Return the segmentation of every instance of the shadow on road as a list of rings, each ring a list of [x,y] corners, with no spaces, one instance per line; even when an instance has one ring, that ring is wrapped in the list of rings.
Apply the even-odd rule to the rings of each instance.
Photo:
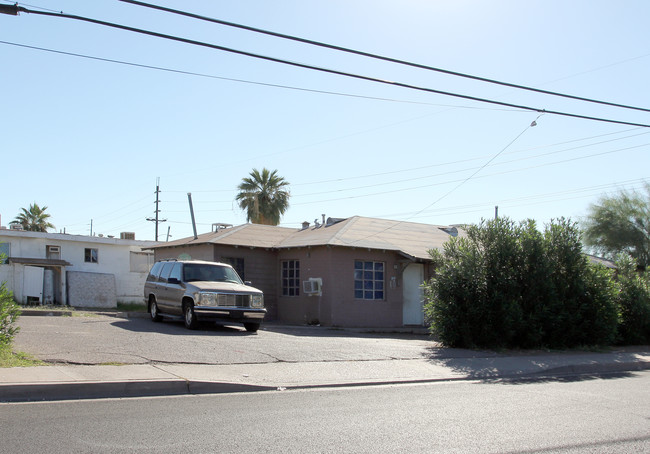
[[[143,333],[158,333],[170,335],[214,336],[216,335],[227,336],[254,336],[258,333],[247,332],[242,326],[234,325],[227,325],[205,322],[199,324],[199,328],[195,330],[189,330],[185,328],[183,322],[171,321],[163,321],[155,323],[150,320],[142,318],[131,318],[129,319],[119,319],[111,323],[111,325],[128,331]]]
[[[428,334],[369,331],[362,329],[354,329],[301,325],[282,325],[271,322],[262,324],[258,333],[247,332],[240,323],[227,324],[210,322],[200,322],[198,330],[187,330],[182,321],[170,320],[164,320],[160,322],[154,322],[147,318],[128,318],[115,320],[110,325],[133,332],[152,333],[159,333],[173,335],[199,335],[212,336],[216,335],[229,336],[254,336],[266,332],[298,337],[361,338],[395,339],[429,341],[430,338]]]

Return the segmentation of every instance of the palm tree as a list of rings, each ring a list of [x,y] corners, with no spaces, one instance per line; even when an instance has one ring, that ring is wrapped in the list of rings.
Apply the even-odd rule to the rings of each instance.
[[[25,231],[47,232],[47,229],[54,228],[54,225],[49,222],[50,214],[44,212],[48,207],[40,207],[35,202],[34,204],[30,204],[29,209],[21,208],[22,212],[9,224],[17,224],[22,226]]]
[[[284,178],[277,175],[277,170],[270,171],[264,167],[261,172],[255,169],[238,185],[239,192],[235,198],[241,209],[246,210],[247,214],[247,221],[258,224],[273,225],[279,225],[281,217],[289,207],[289,200],[290,194],[287,188],[289,184]]]

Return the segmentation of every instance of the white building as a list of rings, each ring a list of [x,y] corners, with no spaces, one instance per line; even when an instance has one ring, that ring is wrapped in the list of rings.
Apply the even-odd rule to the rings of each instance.
[[[2,228],[0,232],[0,253],[6,256],[0,265],[0,281],[4,282],[19,303],[61,304],[82,307],[115,307],[118,302],[142,302],[143,286],[148,272],[153,262],[153,252],[141,250],[158,243],[151,241],[136,241],[131,234],[123,234],[118,238],[34,232]]]

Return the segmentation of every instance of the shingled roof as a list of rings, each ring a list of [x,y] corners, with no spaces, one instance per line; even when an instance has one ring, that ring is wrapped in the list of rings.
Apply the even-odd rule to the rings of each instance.
[[[453,227],[354,216],[346,219],[330,219],[323,225],[312,226],[298,230],[289,228],[254,224],[245,224],[215,232],[199,235],[197,239],[191,237],[157,245],[153,248],[161,248],[209,243],[271,249],[324,246],[352,247],[395,251],[415,259],[429,259],[428,250],[441,248],[443,244],[459,232]]]

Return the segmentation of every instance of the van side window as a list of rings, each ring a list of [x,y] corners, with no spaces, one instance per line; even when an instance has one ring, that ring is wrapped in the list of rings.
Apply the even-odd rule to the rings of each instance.
[[[172,262],[166,262],[168,263],[164,263],[162,270],[160,274],[160,281],[162,282],[166,282],[170,274],[173,267],[176,263]]]
[[[175,263],[173,267],[169,276],[169,278],[175,278],[179,281],[183,280],[182,279],[181,272],[182,268],[180,263]]]
[[[160,271],[162,270],[163,263],[161,262],[156,262],[150,270],[148,280],[153,281],[159,280],[158,279],[160,275]]]

